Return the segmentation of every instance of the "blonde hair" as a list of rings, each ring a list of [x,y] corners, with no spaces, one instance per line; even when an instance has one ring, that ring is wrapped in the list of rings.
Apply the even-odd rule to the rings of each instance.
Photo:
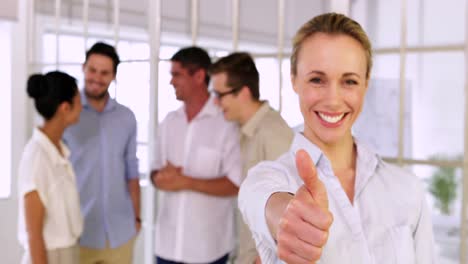
[[[322,33],[334,35],[341,35],[341,34],[349,36],[358,41],[362,46],[366,54],[367,67],[366,70],[366,78],[369,78],[372,65],[372,47],[367,35],[360,25],[360,24],[345,15],[334,13],[327,13],[315,17],[304,24],[297,32],[293,39],[293,49],[290,62],[291,62],[291,74],[296,75],[297,69],[298,54],[303,42],[309,37],[316,33]]]

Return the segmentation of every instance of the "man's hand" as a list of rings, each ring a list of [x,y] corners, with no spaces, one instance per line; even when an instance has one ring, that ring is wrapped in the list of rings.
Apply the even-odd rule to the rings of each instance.
[[[303,180],[304,184],[290,201],[283,214],[279,222],[279,226],[276,237],[278,248],[278,255],[280,259],[290,264],[309,264],[314,263],[320,259],[323,248],[327,241],[329,234],[328,232],[333,220],[333,216],[328,209],[328,198],[326,189],[324,185],[318,178],[315,166],[310,157],[304,150],[299,150],[296,155],[296,165],[300,176]]]
[[[182,168],[174,166],[173,164],[168,161],[166,166],[159,171],[154,177],[153,181],[158,188],[162,190],[169,191],[178,191],[186,189],[187,183],[186,177],[182,173]]]

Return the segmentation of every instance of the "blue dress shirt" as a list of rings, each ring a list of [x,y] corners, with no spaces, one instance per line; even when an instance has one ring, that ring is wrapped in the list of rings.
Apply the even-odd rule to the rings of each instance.
[[[136,156],[136,138],[137,132],[135,116],[131,110],[110,98],[102,112],[98,112],[87,103],[86,97],[82,94],[83,111],[80,116],[80,121],[66,130],[63,138],[71,151],[70,159],[75,170],[80,197],[81,210],[84,218],[84,230],[80,242],[81,246],[100,249],[105,248],[107,240],[111,248],[119,247],[130,240],[136,235],[134,210],[130,194],[127,185],[128,180],[138,178],[138,160]]]

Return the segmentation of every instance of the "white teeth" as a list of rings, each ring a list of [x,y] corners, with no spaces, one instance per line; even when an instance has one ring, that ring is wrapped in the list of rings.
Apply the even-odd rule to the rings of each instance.
[[[329,123],[336,123],[338,122],[344,117],[344,113],[340,114],[342,115],[335,116],[331,116],[323,115],[325,114],[318,112],[320,113],[318,113],[320,117],[324,120]]]

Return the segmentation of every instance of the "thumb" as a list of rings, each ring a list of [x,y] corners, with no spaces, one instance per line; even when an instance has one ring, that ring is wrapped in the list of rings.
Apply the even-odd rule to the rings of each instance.
[[[296,154],[296,165],[299,175],[304,182],[305,186],[313,198],[315,202],[317,202],[320,207],[328,209],[328,197],[326,189],[323,183],[319,179],[317,175],[317,171],[313,162],[309,155],[305,150],[301,149]]]

